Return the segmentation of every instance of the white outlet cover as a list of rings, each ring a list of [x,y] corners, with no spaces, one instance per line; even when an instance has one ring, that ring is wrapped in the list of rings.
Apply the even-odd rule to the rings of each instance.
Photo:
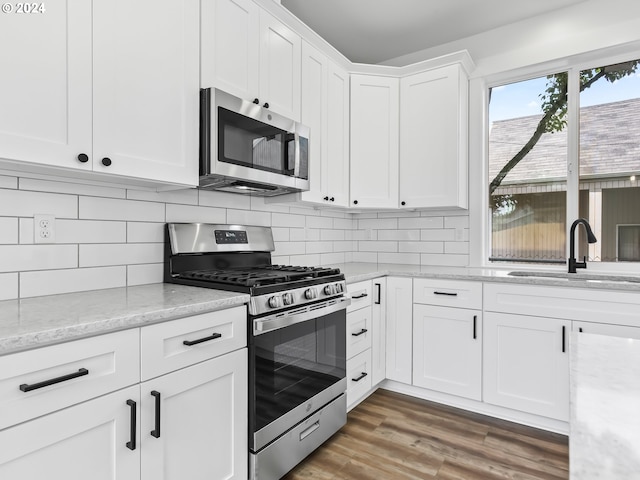
[[[55,243],[55,216],[50,214],[34,214],[34,243],[38,244],[49,243]]]

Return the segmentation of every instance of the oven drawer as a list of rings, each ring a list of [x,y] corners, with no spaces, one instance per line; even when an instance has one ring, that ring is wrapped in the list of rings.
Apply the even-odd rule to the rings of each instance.
[[[372,281],[364,281],[347,285],[347,291],[351,298],[351,303],[346,312],[350,312],[370,306],[372,301]]]
[[[127,386],[140,382],[139,357],[139,329],[132,329],[8,355],[0,357],[0,429],[64,408]]]
[[[233,308],[201,314],[141,328],[141,375],[142,381],[215,357],[246,346],[247,338],[246,330],[247,326],[247,315],[245,305]]]
[[[365,308],[347,314],[346,331],[346,358],[349,359],[367,349],[371,348],[372,342],[371,317],[371,308]]]
[[[371,350],[369,349],[346,361],[347,363],[347,405],[350,406],[369,392],[372,388],[371,365]]]

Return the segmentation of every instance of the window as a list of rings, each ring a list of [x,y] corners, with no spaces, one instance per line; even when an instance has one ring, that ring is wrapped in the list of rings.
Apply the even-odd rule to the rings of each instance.
[[[579,226],[576,250],[578,257],[587,256],[590,261],[615,262],[640,262],[640,182],[640,60],[596,68],[576,69],[489,88],[489,201],[490,243],[489,260],[493,262],[566,263],[567,225],[580,216],[588,220],[598,240],[596,244],[587,244],[583,229]],[[575,118],[574,125],[568,123]]]

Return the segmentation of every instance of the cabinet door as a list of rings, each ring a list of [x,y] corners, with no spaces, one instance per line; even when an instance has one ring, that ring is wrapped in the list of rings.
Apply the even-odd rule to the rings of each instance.
[[[80,162],[77,155],[85,154],[89,160],[92,154],[91,100],[91,2],[84,0],[59,0],[44,3],[46,11],[40,14],[3,14],[0,30],[0,64],[2,68],[0,85],[0,158],[91,170],[91,161]]]
[[[328,85],[328,94],[327,115],[328,119],[326,145],[326,190],[330,205],[347,206],[349,202],[349,74],[329,60]]]
[[[489,403],[564,421],[569,420],[569,353],[568,344],[571,322],[567,320],[519,315],[485,312],[484,319],[483,376],[483,400]]]
[[[201,52],[201,88],[216,87],[241,98],[254,100],[259,94],[259,7],[251,0],[201,0],[202,13]]]
[[[310,190],[302,193],[302,200],[317,203],[328,203],[326,179],[327,173],[327,95],[328,61],[325,55],[304,41],[302,47],[302,72],[301,95],[301,122],[310,129],[309,148],[309,162],[310,170],[309,174]],[[327,201],[323,200],[326,195]]]
[[[269,105],[269,109],[296,121],[300,121],[301,69],[301,38],[278,20],[265,11],[260,10],[260,103]]]
[[[93,4],[94,142],[94,171],[196,186],[198,180],[199,76],[199,0],[176,2],[165,0],[95,0]]]
[[[482,316],[481,311],[423,305],[413,305],[413,385],[481,401],[482,369]]]
[[[371,306],[347,313],[346,330],[346,353],[348,359],[366,350],[371,348],[373,329],[371,323]]]
[[[431,207],[438,208],[467,208],[467,79],[460,65],[453,65],[402,78],[401,83],[400,178],[400,207],[413,208]]]
[[[131,440],[131,425],[138,433],[138,415],[132,416],[133,411],[139,414],[139,385],[128,388],[36,419],[5,430],[0,430],[0,479],[38,480],[51,478],[69,480],[138,480],[140,475],[140,447],[138,438],[135,446],[128,444]],[[136,403],[131,406],[127,404],[128,399]]]
[[[346,372],[347,377],[347,388],[346,392],[347,398],[347,408],[350,409],[360,400],[371,391],[372,384],[371,369],[371,350],[367,349],[354,357],[348,360]]]
[[[403,278],[387,277],[387,291],[386,298],[387,302],[386,311],[387,322],[386,327],[386,378],[408,384],[412,383],[412,337],[413,333],[412,320],[412,278]]]
[[[386,378],[386,278],[373,279],[372,325],[372,337],[371,380],[373,385],[376,385]]]
[[[350,190],[351,206],[359,208],[398,208],[398,173],[399,97],[399,84],[397,78],[381,77],[366,75],[351,75],[351,123]]]
[[[192,366],[143,383],[141,388],[142,408],[141,414],[142,466],[142,480],[184,480],[246,479],[248,458],[247,383],[247,349],[242,349]]]

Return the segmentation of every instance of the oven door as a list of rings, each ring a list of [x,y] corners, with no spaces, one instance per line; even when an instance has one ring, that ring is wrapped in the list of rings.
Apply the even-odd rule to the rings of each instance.
[[[249,366],[250,450],[255,453],[301,421],[346,391],[346,309],[350,299],[342,297],[283,313],[252,319],[252,333],[249,343]]]

